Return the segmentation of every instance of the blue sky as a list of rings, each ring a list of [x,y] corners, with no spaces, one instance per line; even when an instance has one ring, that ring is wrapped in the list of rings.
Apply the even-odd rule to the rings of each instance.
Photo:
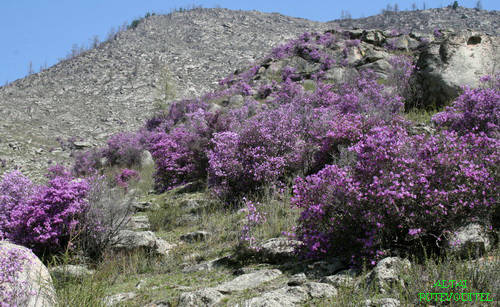
[[[0,36],[2,40],[0,51],[0,85],[23,77],[28,73],[30,61],[34,71],[38,72],[41,66],[52,66],[67,55],[74,44],[89,45],[90,39],[96,35],[102,40],[112,27],[116,27],[142,16],[148,12],[167,13],[175,8],[199,5],[206,7],[214,7],[218,6],[231,9],[256,10],[267,12],[278,12],[286,15],[320,21],[327,21],[340,18],[342,10],[349,11],[353,18],[370,16],[378,13],[389,4],[393,5],[397,3],[400,9],[409,9],[414,2],[420,9],[425,1],[427,8],[446,6],[453,2],[452,0],[402,0],[398,1],[376,0],[352,0],[348,1],[338,0],[210,0],[203,1],[164,0],[0,0]],[[483,9],[500,10],[500,0],[481,0]],[[460,0],[459,5],[467,7],[475,7],[477,0]]]

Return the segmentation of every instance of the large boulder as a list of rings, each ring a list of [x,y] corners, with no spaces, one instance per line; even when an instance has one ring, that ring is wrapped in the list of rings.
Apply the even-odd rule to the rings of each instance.
[[[49,272],[43,263],[27,248],[4,241],[0,241],[0,301],[8,306],[47,307],[56,306],[56,295]]]
[[[500,62],[500,37],[496,36],[489,36],[482,33],[466,30],[457,32],[445,33],[444,38],[433,42],[426,47],[420,55],[418,62],[420,68],[419,77],[423,91],[423,100],[427,106],[441,106],[456,98],[459,94],[462,86],[467,85],[471,87],[479,87],[479,78],[484,75],[490,75],[495,73],[496,64]]]

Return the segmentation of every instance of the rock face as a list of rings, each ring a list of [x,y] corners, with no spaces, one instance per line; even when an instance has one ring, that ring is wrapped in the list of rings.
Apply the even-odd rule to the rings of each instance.
[[[426,103],[432,106],[441,106],[459,95],[462,85],[468,85],[472,87],[479,87],[479,77],[488,74],[493,74],[495,69],[495,65],[500,62],[500,36],[488,36],[483,33],[468,30],[451,33],[443,33],[446,39],[432,43],[421,53],[418,63],[422,88],[424,92],[423,98]]]
[[[0,241],[0,268],[2,271],[0,275],[2,283],[0,285],[0,296],[6,295],[7,297],[0,297],[3,303],[7,298],[7,305],[14,305],[32,307],[47,307],[56,306],[56,295],[49,272],[43,263],[27,248],[9,243],[5,241]],[[7,281],[9,276],[4,276],[9,273],[9,269],[16,268],[17,273],[13,276],[14,284]],[[8,262],[13,260],[13,264]]]
[[[485,229],[485,227],[477,223],[473,223],[462,227],[451,233],[453,234],[447,239],[445,247],[447,251],[452,253],[460,257],[477,257],[482,255],[486,252],[491,250],[492,245],[491,238]]]

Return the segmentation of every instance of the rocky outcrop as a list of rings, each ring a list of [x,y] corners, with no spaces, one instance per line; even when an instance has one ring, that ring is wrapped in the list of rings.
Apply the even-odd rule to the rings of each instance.
[[[418,65],[420,69],[419,76],[423,93],[423,99],[427,105],[440,107],[459,95],[462,86],[467,85],[471,87],[479,87],[479,77],[486,75],[491,75],[495,73],[495,67],[500,61],[500,36],[488,36],[483,33],[467,30],[457,32],[443,33],[444,39],[435,41],[427,46],[419,56]]]
[[[56,295],[49,272],[43,263],[27,248],[4,241],[0,241],[0,282],[0,296],[1,302],[6,302],[7,306],[48,307],[57,306]],[[16,271],[11,272],[12,268]]]

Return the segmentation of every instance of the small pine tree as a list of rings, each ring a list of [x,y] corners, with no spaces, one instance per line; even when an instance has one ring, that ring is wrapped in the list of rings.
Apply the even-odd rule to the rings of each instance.
[[[458,1],[454,1],[452,7],[453,10],[456,10],[458,7]]]

